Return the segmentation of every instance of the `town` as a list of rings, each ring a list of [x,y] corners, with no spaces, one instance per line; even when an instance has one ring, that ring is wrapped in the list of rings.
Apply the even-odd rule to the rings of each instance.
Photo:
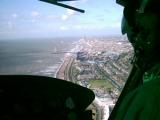
[[[64,61],[57,75],[58,78],[67,80],[88,88],[94,91],[96,98],[93,104],[89,108],[93,110],[97,116],[96,115],[96,119],[106,119],[109,115],[115,104],[124,86],[128,76],[132,68],[132,64],[131,64],[133,57],[133,49],[131,45],[126,39],[125,37],[110,37],[108,38],[83,38],[78,41],[78,43],[73,43],[75,44],[75,48],[74,48],[70,51],[71,53],[66,54]]]

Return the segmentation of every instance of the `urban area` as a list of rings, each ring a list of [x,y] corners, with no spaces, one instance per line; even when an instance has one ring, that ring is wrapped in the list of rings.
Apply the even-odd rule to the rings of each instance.
[[[85,37],[81,39],[77,42],[73,43],[75,47],[65,55],[63,63],[60,67],[60,68],[57,72],[56,77],[62,79],[67,80],[88,88],[94,91],[96,97],[92,105],[89,106],[88,109],[91,109],[93,113],[93,119],[96,120],[104,120],[108,119],[109,115],[111,112],[124,86],[128,76],[132,68],[132,61],[134,52],[132,47],[125,36],[121,36],[123,37],[115,37],[93,38],[87,38]]]

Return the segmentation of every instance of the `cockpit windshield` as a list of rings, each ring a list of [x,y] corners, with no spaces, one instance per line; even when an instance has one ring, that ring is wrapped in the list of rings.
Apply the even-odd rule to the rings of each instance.
[[[93,119],[106,119],[111,111],[121,92],[132,67],[133,49],[126,36],[121,36],[121,21],[123,8],[115,3],[113,0],[82,0],[65,2],[65,4],[79,8],[84,9],[86,13],[81,13],[73,10],[60,7],[37,0],[1,0],[0,7],[0,75],[36,75],[54,77],[72,82],[93,90],[96,96],[95,100],[92,105],[90,105],[88,109],[92,109],[94,115]]]

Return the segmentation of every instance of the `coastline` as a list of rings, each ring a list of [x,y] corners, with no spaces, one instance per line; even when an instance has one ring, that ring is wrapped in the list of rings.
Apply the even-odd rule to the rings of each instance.
[[[57,75],[59,71],[64,63],[64,58],[63,58],[61,63],[57,68],[56,72],[54,74],[54,78],[58,78]]]
[[[65,75],[65,71],[68,70],[66,69],[70,67],[69,64],[70,66],[69,62],[70,63],[73,57],[72,54],[68,53],[66,54],[65,54],[61,64],[60,65],[57,70],[54,76],[56,77],[54,78],[56,78],[69,81],[66,77]]]
[[[77,45],[75,45],[75,47],[68,51],[69,52],[65,54],[62,60],[62,62],[59,66],[55,73],[54,77],[60,79],[64,80],[68,80],[69,81],[68,79],[65,79],[65,74],[66,68],[69,68],[69,65],[72,60],[73,62],[74,57],[75,58],[74,54],[78,52],[76,51],[79,51],[79,46]],[[74,44],[76,43],[71,43]]]

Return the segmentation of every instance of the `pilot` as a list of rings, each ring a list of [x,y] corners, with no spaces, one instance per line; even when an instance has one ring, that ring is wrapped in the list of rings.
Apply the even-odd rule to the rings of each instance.
[[[160,0],[117,0],[117,4],[118,3],[124,6],[124,16],[122,22],[122,33],[124,34],[126,33],[129,40],[134,48],[135,56],[133,63],[133,67],[134,69],[127,81],[128,82],[123,91],[120,97],[121,97],[118,104],[113,111],[109,119],[112,120],[160,120],[160,78],[160,42],[159,38],[160,34],[160,14],[159,10],[160,6]]]

